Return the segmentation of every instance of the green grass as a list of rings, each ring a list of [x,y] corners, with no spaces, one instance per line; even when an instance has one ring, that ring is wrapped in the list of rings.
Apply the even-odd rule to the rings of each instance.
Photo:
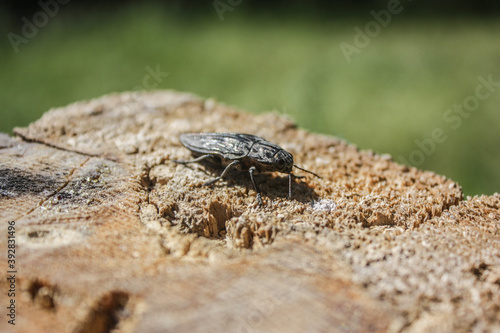
[[[477,77],[492,75],[495,81],[500,81],[498,32],[500,28],[498,20],[407,19],[403,16],[394,16],[391,23],[348,63],[339,46],[341,42],[353,43],[355,25],[361,28],[372,18],[368,15],[361,19],[347,18],[339,20],[283,19],[252,17],[239,7],[226,14],[222,23],[214,11],[195,19],[175,17],[162,10],[146,5],[138,5],[111,13],[87,13],[85,18],[74,17],[69,4],[26,45],[20,45],[20,52],[16,54],[10,45],[3,45],[0,51],[1,74],[0,87],[0,131],[9,133],[14,126],[24,126],[37,119],[49,108],[118,91],[131,90],[141,85],[149,67],[170,73],[156,87],[192,92],[255,112],[276,110],[294,117],[301,127],[317,132],[339,136],[363,148],[391,154],[397,162],[400,155],[407,159],[418,147],[414,140],[426,140],[434,128],[442,128],[447,136],[417,167],[435,171],[458,181],[467,195],[500,192],[500,155],[498,151],[500,140],[500,88],[481,104],[456,130],[442,119],[445,111],[474,93],[478,84]]]

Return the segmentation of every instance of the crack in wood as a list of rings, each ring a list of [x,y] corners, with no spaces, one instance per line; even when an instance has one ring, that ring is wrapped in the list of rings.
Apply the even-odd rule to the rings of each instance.
[[[88,157],[79,165],[73,168],[66,177],[67,180],[64,184],[51,194],[44,198],[34,207],[25,214],[21,216],[17,217],[17,219],[28,216],[29,215],[35,210],[40,207],[46,202],[59,193],[66,187],[70,184],[72,175],[73,175],[76,170],[82,168],[91,158],[92,157]]]
[[[40,139],[32,138],[25,135],[20,132],[16,127],[13,131],[13,133],[23,139],[25,142],[30,143],[34,143],[41,144],[48,147],[67,152],[69,152],[90,157],[99,157],[113,162],[117,162],[119,158],[111,158],[111,157],[100,154],[93,154],[75,150],[70,149],[46,142]]]

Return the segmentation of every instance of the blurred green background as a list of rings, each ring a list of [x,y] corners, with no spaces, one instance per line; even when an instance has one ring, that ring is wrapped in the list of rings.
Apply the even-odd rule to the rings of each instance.
[[[214,97],[223,102],[257,113],[274,110],[292,117],[302,128],[340,137],[365,149],[391,154],[395,161],[443,174],[461,183],[466,195],[491,194],[500,190],[500,111],[500,33],[499,6],[494,2],[484,1],[473,6],[448,2],[449,7],[438,8],[428,1],[417,4],[405,1],[393,8],[385,1],[364,1],[346,6],[341,2],[303,1],[277,2],[270,6],[261,1],[195,1],[188,4],[178,1],[156,2],[88,2],[43,0],[39,2],[5,2],[0,5],[0,27],[4,36],[0,48],[0,132],[11,133],[14,126],[25,126],[39,118],[49,108],[100,96],[111,92],[141,89],[173,89],[192,92],[204,97]],[[144,79],[157,69],[161,74],[144,86]],[[465,103],[461,114],[456,107]],[[484,80],[494,82],[485,86]],[[481,98],[474,97],[479,90]]]

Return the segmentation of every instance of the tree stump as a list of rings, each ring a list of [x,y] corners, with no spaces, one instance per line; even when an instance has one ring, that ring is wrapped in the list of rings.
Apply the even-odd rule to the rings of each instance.
[[[15,137],[0,134],[0,212],[2,228],[1,248],[7,253],[9,244],[15,243],[15,266],[9,266],[6,254],[0,264],[3,275],[0,301],[4,314],[0,323],[0,332],[426,332],[500,331],[500,194],[464,199],[459,185],[443,176],[394,163],[390,156],[363,151],[337,138],[305,132],[287,118],[274,113],[255,115],[186,93],[159,91],[114,94],[52,110],[26,128],[14,128]],[[264,206],[259,206],[247,172],[233,171],[213,186],[201,186],[219,172],[198,164],[178,165],[171,160],[191,158],[190,152],[179,143],[178,135],[185,132],[239,132],[259,135],[294,154],[295,163],[322,176],[321,180],[304,173],[304,178],[294,180],[292,198],[288,198],[288,177],[278,173],[256,175],[263,194]],[[15,326],[10,323],[8,306],[15,300]],[[6,294],[14,286],[15,296]],[[14,274],[15,283],[7,279]]]

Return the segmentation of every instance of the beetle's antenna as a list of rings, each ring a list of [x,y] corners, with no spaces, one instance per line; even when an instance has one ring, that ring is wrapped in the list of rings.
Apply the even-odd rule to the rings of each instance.
[[[321,179],[321,177],[315,173],[308,170],[302,168],[296,165],[293,165],[294,167],[306,172],[311,174]]]

